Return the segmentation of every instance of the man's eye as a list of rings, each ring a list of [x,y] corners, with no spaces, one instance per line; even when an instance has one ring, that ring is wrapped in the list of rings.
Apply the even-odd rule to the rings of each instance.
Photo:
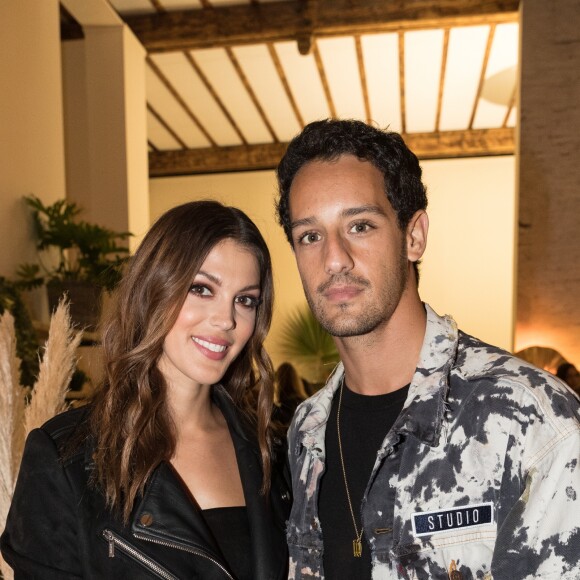
[[[299,240],[298,240],[300,244],[307,245],[311,244],[320,240],[320,236],[318,233],[314,232],[307,232],[299,237]]]
[[[206,286],[201,284],[192,284],[190,287],[189,292],[194,295],[201,296],[211,296],[212,294],[211,290]]]
[[[243,306],[249,309],[256,309],[261,301],[260,299],[252,296],[243,295],[241,296],[236,296],[235,303]]]
[[[371,225],[369,223],[365,222],[359,222],[355,224],[350,228],[350,233],[364,233],[370,230],[371,229]]]

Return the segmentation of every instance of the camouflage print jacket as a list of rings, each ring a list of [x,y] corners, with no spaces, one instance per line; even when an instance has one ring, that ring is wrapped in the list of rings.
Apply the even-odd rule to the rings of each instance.
[[[458,331],[453,319],[438,316],[427,306],[427,327],[419,363],[401,414],[381,445],[362,503],[363,541],[372,554],[373,579],[410,579],[579,580],[580,576],[580,426],[579,399],[557,379],[503,351]],[[289,456],[295,500],[287,528],[290,557],[290,579],[323,578],[323,534],[318,517],[317,496],[325,458],[325,428],[334,393],[339,386],[344,371],[341,363],[322,390],[299,406],[289,431]]]

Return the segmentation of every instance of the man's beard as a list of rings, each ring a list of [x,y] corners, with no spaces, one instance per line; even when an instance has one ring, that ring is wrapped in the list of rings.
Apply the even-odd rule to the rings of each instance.
[[[389,278],[389,282],[380,295],[375,297],[374,301],[368,304],[363,304],[362,310],[357,314],[349,314],[350,305],[345,303],[337,306],[343,314],[335,313],[332,317],[328,315],[329,306],[326,302],[323,293],[332,286],[338,284],[346,284],[364,288],[362,295],[364,296],[366,289],[372,289],[371,283],[367,279],[349,274],[334,275],[318,287],[314,296],[305,287],[305,293],[309,306],[322,327],[331,335],[335,337],[349,337],[366,335],[382,324],[388,322],[396,309],[406,286],[408,275],[408,262],[406,248],[403,246],[396,268],[390,273],[384,271],[384,276]]]

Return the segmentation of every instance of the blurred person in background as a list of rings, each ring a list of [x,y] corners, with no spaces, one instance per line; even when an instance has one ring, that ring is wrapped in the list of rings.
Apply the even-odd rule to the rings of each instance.
[[[284,431],[288,428],[295,411],[298,405],[307,398],[304,383],[295,367],[290,362],[283,362],[277,369],[275,375],[275,383],[277,399],[273,416],[273,420],[278,422]]]
[[[580,373],[574,364],[567,362],[560,365],[557,370],[556,375],[572,388],[573,391],[580,395]]]

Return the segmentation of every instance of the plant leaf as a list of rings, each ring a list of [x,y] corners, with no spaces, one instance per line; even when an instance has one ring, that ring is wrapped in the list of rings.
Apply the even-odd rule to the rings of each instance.
[[[324,383],[334,367],[339,361],[339,356],[333,339],[322,327],[306,304],[289,314],[283,328],[284,336],[281,341],[279,349],[281,354],[298,367],[301,373],[309,382]]]

